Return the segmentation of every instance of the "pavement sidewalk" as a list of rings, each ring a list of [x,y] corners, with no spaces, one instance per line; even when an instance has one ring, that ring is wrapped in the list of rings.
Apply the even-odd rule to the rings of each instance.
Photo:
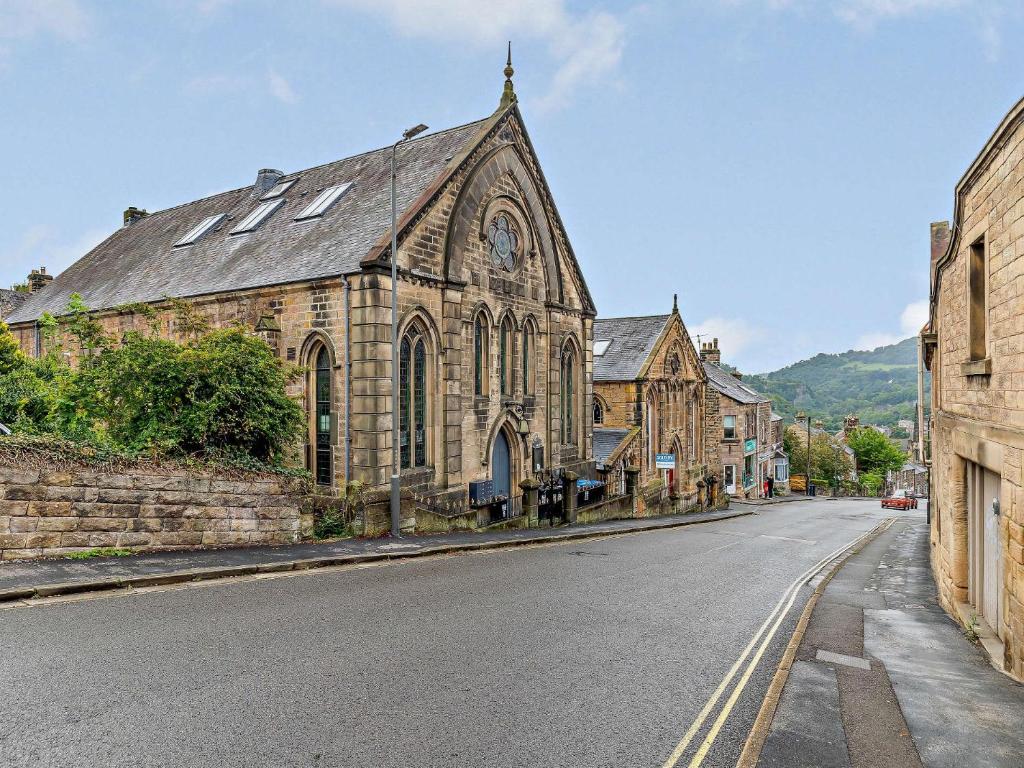
[[[776,496],[771,498],[749,499],[732,499],[730,503],[734,505],[749,506],[765,506],[815,500],[816,497],[807,496],[803,494],[791,494],[786,496]]]
[[[478,532],[368,539],[356,538],[291,545],[144,553],[123,557],[105,557],[85,560],[46,559],[0,563],[0,603],[66,594],[116,589],[313,568],[571,540],[685,526],[753,514],[751,509],[728,509],[662,517],[620,520],[553,528]]]
[[[939,607],[929,561],[929,529],[922,513],[900,519],[846,562],[826,586],[810,617],[757,763],[764,768],[861,768],[866,766],[947,768],[971,766],[1018,768],[1024,764],[1024,688],[991,666],[983,653]]]

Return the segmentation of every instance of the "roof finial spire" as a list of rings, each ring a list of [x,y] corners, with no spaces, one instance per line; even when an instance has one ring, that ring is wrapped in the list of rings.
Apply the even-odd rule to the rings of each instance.
[[[673,312],[674,314],[678,313],[678,309],[677,294],[673,293]]]
[[[513,86],[512,79],[514,72],[511,60],[511,43],[509,40],[507,62],[504,69],[505,81],[502,95],[499,110],[503,110],[517,101]]]

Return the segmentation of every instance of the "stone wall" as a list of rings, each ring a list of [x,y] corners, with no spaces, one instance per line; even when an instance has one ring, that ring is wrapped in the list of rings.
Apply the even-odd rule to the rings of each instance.
[[[107,473],[83,469],[53,470],[0,468],[0,559],[8,560],[72,554],[104,546],[139,550],[295,543],[312,531],[312,517],[305,502],[304,481],[262,476],[245,479],[225,479],[215,475]]]
[[[1012,109],[956,187],[956,220],[950,231],[943,223],[932,225],[933,258],[930,332],[922,335],[932,375],[932,413],[931,529],[932,563],[942,606],[956,618],[962,607],[981,616],[984,611],[977,583],[978,555],[968,542],[994,527],[998,580],[997,617],[983,617],[1002,642],[1006,670],[1024,679],[1024,401],[1024,315],[1021,311],[1024,280],[1024,100]],[[986,358],[972,360],[969,341],[970,291],[968,283],[968,260],[974,244],[983,244],[985,256],[985,284],[983,316],[986,320]],[[973,503],[966,478],[980,468],[995,474],[999,498],[998,516],[992,511],[987,493],[983,503]],[[941,248],[949,231],[954,235],[947,252]]]

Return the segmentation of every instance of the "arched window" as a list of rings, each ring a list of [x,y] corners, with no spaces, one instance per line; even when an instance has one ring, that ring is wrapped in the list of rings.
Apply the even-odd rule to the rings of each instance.
[[[563,352],[561,376],[562,394],[562,442],[567,445],[574,443],[575,435],[575,356],[573,348],[567,347]]]
[[[427,457],[426,422],[427,384],[426,368],[427,364],[426,344],[422,331],[415,326],[407,331],[402,339],[400,347],[400,415],[399,422],[400,444],[400,463],[402,468],[412,468],[425,466]]]
[[[317,483],[321,485],[331,485],[332,481],[332,423],[332,381],[330,356],[326,346],[321,343],[315,353],[315,363],[312,375],[313,408],[311,409],[313,416],[312,430],[313,434],[313,454],[312,469]]]
[[[533,394],[533,361],[531,356],[535,354],[533,331],[529,323],[524,323],[522,334],[522,348],[521,352],[522,368],[522,384],[524,396]]]
[[[484,312],[479,312],[476,317],[474,324],[474,395],[481,396],[487,394],[487,361],[488,353],[487,322]]]
[[[656,397],[653,392],[647,399],[646,408],[647,450],[649,464],[649,468],[653,469],[656,464],[656,457],[658,438],[658,410],[656,402]]]
[[[601,425],[604,421],[604,410],[600,400],[595,397],[593,401],[593,423],[596,425]]]
[[[510,319],[506,316],[501,323],[499,334],[500,391],[503,396],[512,396],[514,386],[512,357],[513,353],[513,331]]]

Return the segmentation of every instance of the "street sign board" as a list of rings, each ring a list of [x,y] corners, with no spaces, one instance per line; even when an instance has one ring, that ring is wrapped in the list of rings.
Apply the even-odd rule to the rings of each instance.
[[[656,453],[656,469],[675,469],[676,459],[675,454],[670,454]]]

